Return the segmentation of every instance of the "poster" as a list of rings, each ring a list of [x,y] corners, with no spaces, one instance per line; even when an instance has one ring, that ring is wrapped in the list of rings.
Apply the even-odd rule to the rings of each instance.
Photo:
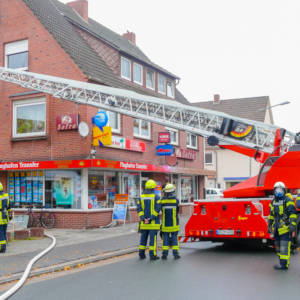
[[[14,186],[14,176],[12,172],[10,172],[9,175],[9,196],[10,202],[14,202],[15,199],[14,194],[15,187]]]
[[[19,205],[20,201],[20,173],[18,172],[16,172],[14,173],[15,177],[15,201],[16,205]]]
[[[37,179],[38,183],[38,203],[41,204],[43,203],[44,195],[44,172],[39,170]]]
[[[28,203],[32,203],[33,198],[32,195],[32,176],[31,171],[27,171],[26,174],[26,202]]]
[[[20,202],[22,203],[26,203],[26,181],[25,172],[21,172],[20,175]]]
[[[112,220],[123,221],[125,224],[126,218],[127,209],[128,201],[128,194],[115,194],[115,199],[114,204]]]
[[[32,189],[33,199],[33,203],[38,203],[39,201],[38,202],[39,197],[38,180],[37,172],[35,171],[33,171],[32,176]]]
[[[54,185],[54,193],[56,200],[56,205],[73,205],[74,201],[74,193],[73,182],[72,178],[68,177],[65,177],[57,175],[55,176]]]

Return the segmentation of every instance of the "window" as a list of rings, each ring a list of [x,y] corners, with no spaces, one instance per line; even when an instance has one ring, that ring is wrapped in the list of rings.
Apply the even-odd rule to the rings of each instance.
[[[121,57],[121,77],[127,79],[127,80],[131,80],[131,64],[130,60],[127,59],[123,57]]]
[[[20,137],[41,136],[46,134],[46,98],[37,98],[39,99],[34,99],[18,101],[14,101],[13,106],[13,137]]]
[[[111,126],[112,130],[112,132],[119,133],[121,132],[120,115],[119,113],[113,112],[108,112],[108,126]]]
[[[193,134],[189,133],[187,133],[187,147],[191,148],[196,149],[198,148],[197,141],[197,136]]]
[[[205,153],[205,164],[212,164],[212,153]]]
[[[151,137],[150,122],[138,119],[134,119],[134,136],[144,138],[150,139]]]
[[[174,86],[173,82],[168,81],[167,84],[167,96],[172,97],[170,98],[174,98]]]
[[[166,128],[166,131],[170,132],[170,144],[177,145],[178,145],[178,130],[169,128]]]
[[[154,72],[150,70],[147,70],[146,75],[146,87],[154,90],[155,86],[154,85]]]
[[[165,77],[160,74],[158,74],[158,92],[164,94],[166,94],[166,84]]]
[[[140,64],[134,63],[133,66],[133,80],[134,82],[139,84],[142,85],[143,83],[143,77],[142,79],[143,74],[142,70],[143,70],[142,66]]]
[[[9,43],[5,45],[5,67],[22,70],[28,70],[28,40],[21,40],[23,41],[12,42],[14,43]]]

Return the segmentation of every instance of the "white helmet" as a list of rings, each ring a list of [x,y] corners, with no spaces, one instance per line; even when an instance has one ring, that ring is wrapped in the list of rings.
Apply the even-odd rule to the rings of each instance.
[[[285,189],[286,188],[284,183],[279,181],[275,183],[274,186],[274,190],[276,188],[280,188]]]
[[[175,185],[171,184],[172,183],[167,183],[163,189],[164,192],[167,193],[171,193],[175,191],[176,189]]]

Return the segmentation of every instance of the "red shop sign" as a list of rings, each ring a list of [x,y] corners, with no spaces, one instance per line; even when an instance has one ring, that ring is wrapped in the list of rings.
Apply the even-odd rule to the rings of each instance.
[[[142,142],[135,140],[126,139],[125,142],[125,149],[127,150],[141,152],[145,152],[146,146],[145,142]]]
[[[185,159],[194,160],[196,159],[196,151],[191,150],[189,149],[185,149],[177,148],[176,151],[176,157]]]
[[[65,114],[56,117],[56,126],[57,130],[62,131],[69,130],[73,130],[78,129],[78,115],[76,114]]]
[[[158,135],[158,143],[170,143],[170,132],[159,132]]]

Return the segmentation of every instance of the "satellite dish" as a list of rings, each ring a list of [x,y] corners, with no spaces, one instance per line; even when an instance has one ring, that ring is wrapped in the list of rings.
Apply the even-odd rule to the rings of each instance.
[[[83,138],[84,136],[84,138],[88,136],[89,132],[89,129],[88,124],[84,122],[80,122],[78,127],[79,133]]]

